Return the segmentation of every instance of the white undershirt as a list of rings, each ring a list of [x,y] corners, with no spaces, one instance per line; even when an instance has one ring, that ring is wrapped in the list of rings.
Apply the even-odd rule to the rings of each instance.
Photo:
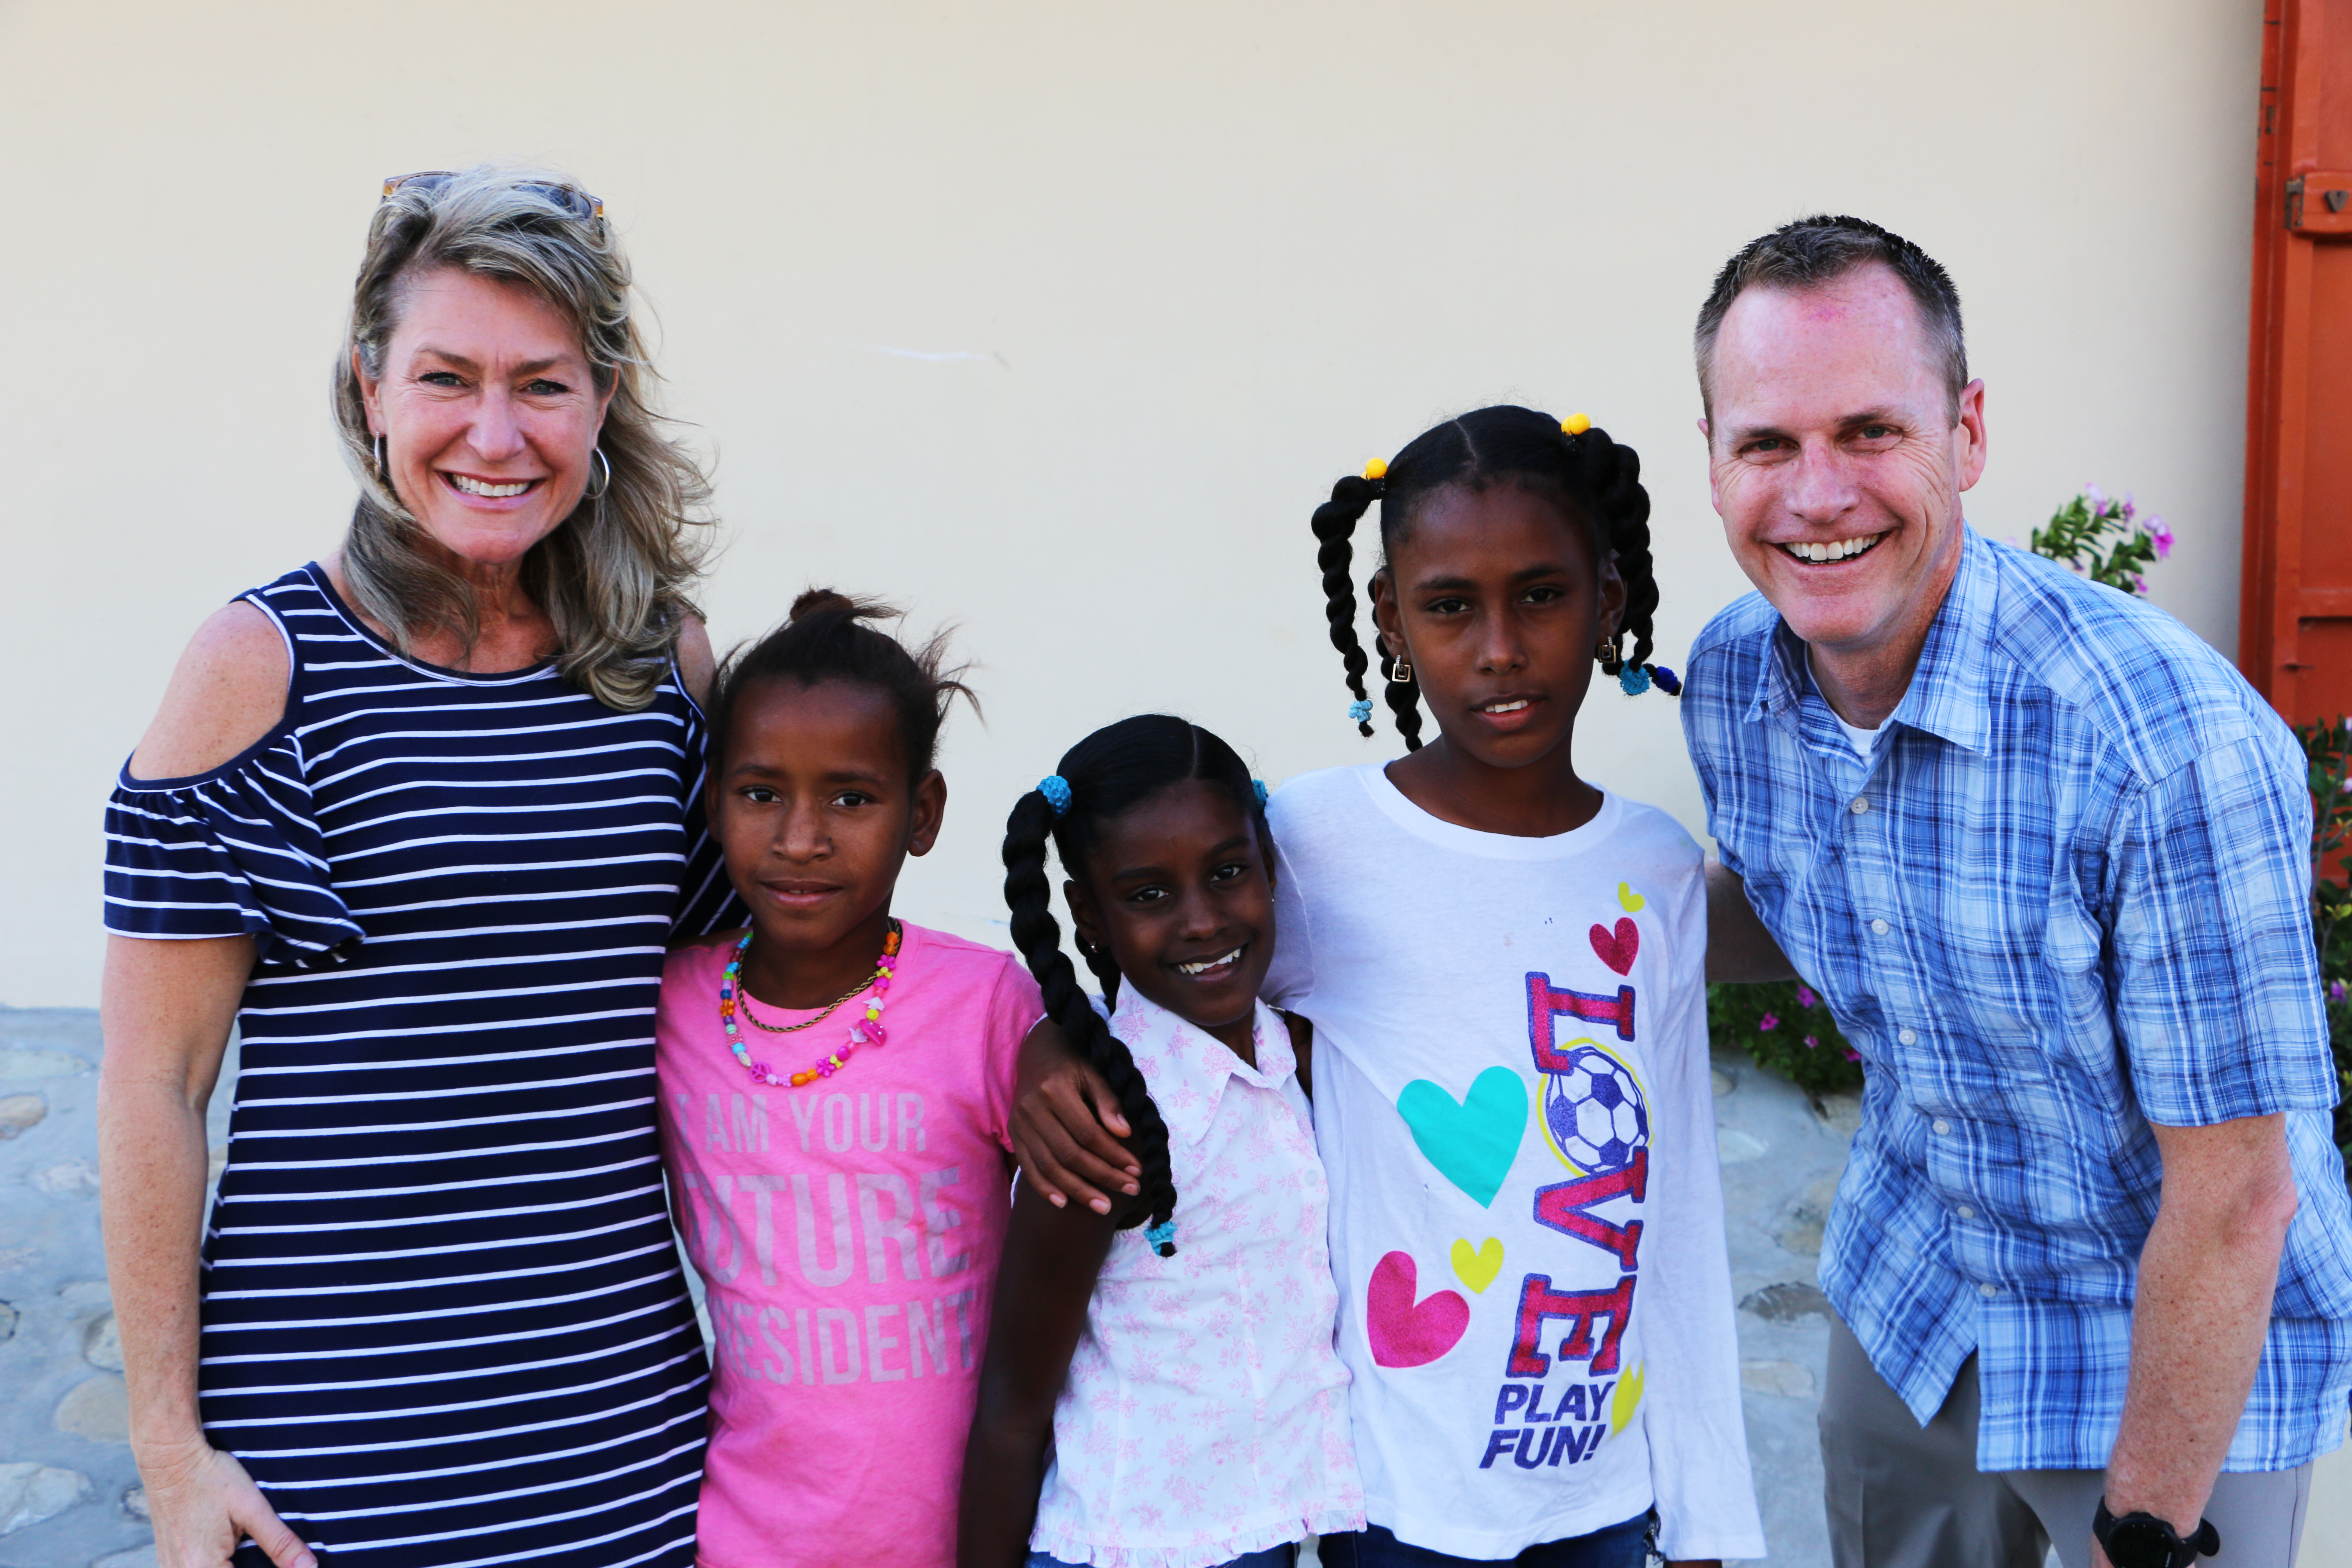
[[[1826,691],[1822,691],[1825,706],[1830,706],[1832,714],[1846,735],[1853,748],[1864,762],[1869,762],[1884,727],[1863,727],[1847,722],[1827,700]],[[1812,668],[1809,650],[1807,666],[1818,691],[1822,685],[1818,670]]]
[[[1849,723],[1832,709],[1832,712],[1855,751],[1864,761],[1868,761],[1883,731],[1883,727],[1865,727]]]

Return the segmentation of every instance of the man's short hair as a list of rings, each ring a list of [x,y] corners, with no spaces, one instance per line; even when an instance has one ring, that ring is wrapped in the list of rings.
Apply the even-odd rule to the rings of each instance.
[[[1799,219],[1749,243],[1724,264],[1698,316],[1695,336],[1696,364],[1703,400],[1711,416],[1711,357],[1722,321],[1738,295],[1753,285],[1798,291],[1822,288],[1872,263],[1886,267],[1900,279],[1916,302],[1922,323],[1941,357],[1950,417],[1957,421],[1960,396],[1969,382],[1959,298],[1946,268],[1913,243],[1876,225],[1850,216],[1818,215]]]

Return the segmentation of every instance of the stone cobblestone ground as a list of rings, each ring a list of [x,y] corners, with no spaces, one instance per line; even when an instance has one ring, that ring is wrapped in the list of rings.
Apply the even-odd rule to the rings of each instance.
[[[95,1013],[84,1009],[0,1009],[0,1568],[152,1568],[155,1560],[128,1445],[121,1355],[100,1251],[94,1119],[100,1038]],[[1854,1100],[1835,1098],[1816,1108],[1797,1089],[1738,1057],[1717,1053],[1715,1088],[1748,1437],[1772,1563],[1792,1568],[1828,1568],[1814,1422],[1827,1345],[1827,1305],[1815,1282],[1822,1225],[1859,1110]],[[2342,1453],[2320,1466],[2302,1562],[2317,1566],[2352,1563],[2352,1458]],[[226,1071],[208,1121],[215,1164],[226,1147]]]
[[[148,1568],[154,1560],[129,1449],[121,1365],[100,1247],[95,1126],[99,1025],[90,1010],[0,1010],[0,1563],[9,1568]]]

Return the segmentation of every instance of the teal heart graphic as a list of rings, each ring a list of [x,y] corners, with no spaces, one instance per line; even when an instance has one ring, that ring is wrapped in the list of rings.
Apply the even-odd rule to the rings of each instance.
[[[1515,1160],[1528,1115],[1528,1091],[1522,1079],[1511,1068],[1498,1066],[1486,1069],[1475,1079],[1465,1099],[1459,1103],[1435,1081],[1414,1079],[1401,1093],[1396,1106],[1422,1152],[1442,1174],[1482,1206],[1490,1205]]]

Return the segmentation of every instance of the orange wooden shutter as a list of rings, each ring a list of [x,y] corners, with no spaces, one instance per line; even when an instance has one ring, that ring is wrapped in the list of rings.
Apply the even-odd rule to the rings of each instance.
[[[2267,0],[2252,274],[2252,311],[2240,664],[2247,677],[2292,723],[2352,713],[2352,0]]]

